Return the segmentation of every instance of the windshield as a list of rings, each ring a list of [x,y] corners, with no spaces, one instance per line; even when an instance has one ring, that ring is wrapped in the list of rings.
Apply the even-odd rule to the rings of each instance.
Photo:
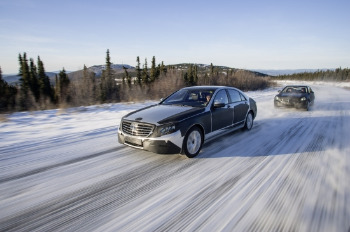
[[[166,105],[178,105],[187,106],[198,107],[202,107],[206,106],[209,102],[212,96],[215,91],[215,89],[199,89],[195,88],[197,89],[182,89],[174,93],[162,102],[161,104]]]
[[[306,87],[302,86],[288,86],[284,88],[282,92],[285,93],[306,93],[307,90]]]

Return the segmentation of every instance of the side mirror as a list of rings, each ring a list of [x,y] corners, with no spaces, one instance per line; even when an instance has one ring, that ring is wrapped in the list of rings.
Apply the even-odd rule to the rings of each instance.
[[[226,104],[221,102],[215,102],[214,104],[214,108],[221,108],[225,107]]]
[[[280,91],[282,90],[278,90],[278,93],[282,92]]]

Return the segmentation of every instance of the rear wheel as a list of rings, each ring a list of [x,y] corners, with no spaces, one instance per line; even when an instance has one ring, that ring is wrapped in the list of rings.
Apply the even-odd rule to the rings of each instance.
[[[187,133],[184,139],[183,144],[183,152],[188,158],[192,158],[196,156],[197,156],[201,149],[203,142],[203,134],[201,130],[197,127],[192,127]]]
[[[253,116],[251,112],[249,112],[246,118],[245,123],[244,129],[247,130],[251,130],[251,129],[253,126]]]

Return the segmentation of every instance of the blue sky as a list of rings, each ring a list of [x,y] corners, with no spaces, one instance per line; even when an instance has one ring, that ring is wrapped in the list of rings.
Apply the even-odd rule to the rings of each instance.
[[[170,1],[150,0],[146,1],[132,0],[102,0],[98,1],[82,0],[62,0],[58,1],[42,0],[0,0],[0,64],[3,74],[18,73],[18,54],[26,52],[28,57],[36,60],[39,55],[47,71],[57,71],[63,68],[69,71],[81,70],[85,63],[87,67],[105,63],[106,52],[109,48],[112,63],[136,66],[136,57],[139,56],[142,62],[147,58],[148,64],[155,55],[157,63],[173,64],[185,62],[223,65],[235,68],[254,69],[308,69],[350,67],[350,0],[269,0],[265,1],[253,0],[224,0],[208,1],[204,0]]]

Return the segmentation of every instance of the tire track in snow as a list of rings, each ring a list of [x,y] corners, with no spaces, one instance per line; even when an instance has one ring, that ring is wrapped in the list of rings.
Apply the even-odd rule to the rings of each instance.
[[[89,155],[76,158],[72,159],[59,163],[46,166],[32,170],[14,175],[0,178],[0,184],[2,184],[8,181],[12,181],[18,179],[27,177],[57,168],[72,164],[79,162],[85,161],[86,160],[95,158],[99,156],[114,152],[117,152],[123,149],[125,149],[125,147],[117,147],[115,148],[114,148],[103,151]]]
[[[191,224],[196,221],[203,212],[205,212],[214,205],[218,206],[220,199],[224,197],[226,193],[231,191],[236,185],[239,181],[250,173],[252,169],[261,164],[261,162],[265,158],[259,158],[253,160],[243,169],[229,178],[222,181],[218,180],[207,185],[198,191],[193,193],[193,194],[188,200],[187,198],[188,203],[185,209],[182,210],[180,214],[170,216],[170,219],[160,226],[153,231],[181,231],[185,230],[194,231],[201,231],[200,227],[205,225],[205,218],[210,217],[211,214],[208,214],[204,219],[202,218],[200,219],[200,223],[196,222],[194,227],[189,229],[192,225]],[[214,212],[212,214],[215,214],[215,210]]]
[[[13,204],[13,208],[22,207],[12,213],[1,212],[0,223],[0,231],[29,231],[33,230],[50,231],[162,231],[167,230],[206,231],[345,231],[349,229],[350,208],[348,178],[350,174],[348,157],[344,155],[349,147],[347,140],[339,137],[347,137],[349,111],[344,111],[341,116],[332,111],[342,110],[342,105],[338,105],[334,108],[324,105],[321,110],[333,110],[329,112],[313,112],[283,111],[275,117],[257,121],[257,126],[249,132],[236,132],[204,145],[203,150],[196,159],[186,159],[177,155],[169,156],[158,155],[128,148],[117,150],[116,157],[110,154],[102,159],[97,156],[89,158],[91,166],[99,164],[101,168],[126,160],[123,164],[109,171],[107,176],[78,187],[66,185],[66,189],[51,197],[27,208]],[[76,158],[74,163],[60,164],[58,173],[54,167],[40,173],[55,177],[77,168],[86,167],[83,160]],[[25,178],[4,182],[1,186],[21,183]],[[44,190],[38,190],[37,194],[46,194]],[[29,197],[25,191],[21,196]],[[81,174],[78,170],[71,175]],[[35,179],[39,184],[41,179]],[[43,174],[36,177],[43,178]]]
[[[58,137],[54,137],[38,141],[28,141],[24,143],[23,142],[19,143],[15,143],[7,146],[0,147],[0,161],[6,159],[11,158],[15,155],[14,153],[15,151],[17,156],[21,156],[23,153],[36,152],[42,150],[46,150],[51,147],[63,146],[67,146],[67,145],[76,143],[78,141],[83,142],[81,141],[89,140],[98,136],[96,135],[104,136],[108,133],[109,134],[116,134],[116,129],[114,126],[113,128],[109,127],[104,127],[106,128],[101,128],[93,130],[74,133],[65,134]]]
[[[14,217],[6,219],[6,221],[0,221],[0,230],[19,231],[28,231],[46,229],[53,230],[59,228],[65,227],[70,230],[77,222],[93,220],[97,213],[118,208],[134,199],[139,197],[166,182],[183,169],[193,165],[197,160],[192,160],[183,166],[178,167],[172,163],[180,158],[175,156],[171,159],[165,159],[157,160],[147,163],[147,167],[140,169],[136,168],[129,171],[118,174],[102,182],[75,191],[64,195],[51,201],[30,209],[26,212],[22,212]],[[101,152],[101,154],[96,154],[88,158],[93,158],[99,155],[106,154],[107,152]],[[157,178],[153,178],[160,173],[164,174]],[[70,164],[72,161],[68,163],[62,163],[61,166]],[[109,150],[108,152],[113,152],[116,150]],[[78,228],[82,229],[80,223]],[[83,160],[73,160],[78,162]]]

